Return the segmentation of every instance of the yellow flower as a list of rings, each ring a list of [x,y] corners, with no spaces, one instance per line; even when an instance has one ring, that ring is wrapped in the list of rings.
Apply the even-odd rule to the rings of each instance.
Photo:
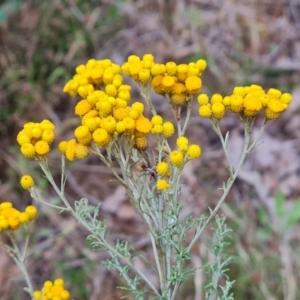
[[[146,150],[148,147],[148,142],[146,137],[136,137],[135,140],[135,147],[140,150]]]
[[[280,114],[280,112],[275,112],[270,109],[267,107],[265,110],[265,117],[270,120],[273,120],[278,118]]]
[[[44,120],[40,123],[40,128],[43,130],[50,130],[54,131],[55,129],[55,125],[50,121],[46,119]]]
[[[166,176],[170,176],[170,170],[168,164],[165,162],[159,162],[156,166],[156,171],[158,175],[163,177]]]
[[[126,101],[126,103],[130,102],[131,96],[130,91],[125,90],[122,90],[118,91],[118,98],[120,98]]]
[[[172,87],[171,93],[174,94],[181,94],[185,92],[186,90],[186,88],[184,84],[179,82],[180,83],[175,83]]]
[[[78,89],[78,93],[82,98],[86,98],[86,97],[94,92],[94,88],[93,85],[89,84],[81,86]]]
[[[85,99],[80,101],[79,101],[75,107],[75,115],[83,116],[84,115],[92,109],[92,107],[90,103]]]
[[[189,76],[185,81],[185,85],[188,93],[193,95],[198,93],[200,90],[202,86],[202,82],[200,78],[196,76]]]
[[[48,154],[50,150],[49,144],[46,142],[41,140],[36,143],[34,147],[36,154],[40,156],[44,156]]]
[[[55,135],[54,136],[54,131],[50,129],[47,129],[43,131],[41,139],[49,144],[50,144],[54,141]]]
[[[126,132],[128,133],[132,133],[134,131],[135,127],[135,120],[129,117],[127,117],[123,119],[123,123],[125,124]]]
[[[108,84],[107,86],[106,84],[105,90],[106,94],[110,96],[114,97],[116,96],[118,92],[116,86],[112,84]]]
[[[23,224],[29,221],[29,218],[28,214],[24,213],[26,212],[21,212],[19,216],[18,217],[20,223]]]
[[[58,148],[60,152],[60,153],[65,155],[66,153],[66,151],[68,143],[67,141],[63,141],[59,143]]]
[[[218,103],[222,103],[223,99],[223,97],[219,94],[214,94],[213,96],[212,94],[211,100],[211,104]]]
[[[31,220],[32,220],[36,218],[37,212],[37,211],[36,207],[31,205],[32,206],[27,206],[25,210],[25,212],[28,216],[30,221]]]
[[[30,143],[30,137],[26,134],[21,131],[20,131],[17,136],[17,141],[20,146],[26,143]]]
[[[239,112],[243,109],[243,100],[242,96],[238,95],[239,94],[235,94],[231,96],[230,103],[230,109],[234,112],[238,113]]]
[[[211,117],[212,113],[211,106],[210,104],[205,104],[207,105],[201,105],[198,111],[199,115],[205,118],[207,118]]]
[[[156,124],[158,125],[154,125],[151,131],[153,134],[160,134],[162,133],[164,129],[162,125]]]
[[[159,94],[164,94],[165,92],[163,88],[162,83],[163,76],[162,75],[159,75],[155,76],[152,80],[151,85],[156,93]]]
[[[24,143],[21,147],[21,152],[25,157],[30,158],[31,158],[35,156],[35,150],[34,146],[30,143]]]
[[[162,125],[163,123],[163,118],[159,115],[154,115],[151,120],[151,123],[154,125]]]
[[[222,103],[218,102],[217,102],[213,104],[211,109],[212,111],[212,115],[215,119],[219,120],[223,118],[225,114],[225,107]]]
[[[152,76],[157,76],[163,74],[165,71],[165,66],[161,64],[154,63],[151,68],[151,72]]]
[[[126,127],[125,123],[121,121],[120,123],[119,121],[116,125],[116,132],[120,134],[125,132],[126,131]]]
[[[107,100],[102,100],[97,103],[97,108],[99,111],[99,113],[101,117],[105,117],[109,115],[110,114],[112,110],[112,106],[110,102]]]
[[[169,184],[166,180],[162,179],[161,179],[157,181],[156,185],[157,189],[163,191],[169,189],[170,185]]]
[[[170,153],[170,160],[171,164],[177,167],[181,167],[184,163],[184,156],[182,152],[180,151],[175,150]]]
[[[146,118],[142,116],[136,120],[135,126],[136,130],[142,133],[147,134],[151,131],[152,127],[152,124],[149,119]]]
[[[235,87],[233,91],[234,96],[235,95],[238,95],[243,97],[245,95],[245,91],[246,92],[244,87]]]
[[[202,105],[207,105],[209,103],[209,99],[207,94],[200,94],[197,99],[199,104]]]
[[[88,137],[90,135],[90,131],[89,131],[88,127],[83,125],[84,126],[80,126],[75,129],[74,134],[77,139],[82,139]]]
[[[174,105],[181,106],[185,104],[187,96],[185,93],[181,93],[183,94],[172,94],[171,97],[171,101]]]
[[[151,54],[144,54],[143,57],[143,61],[155,62],[154,61],[154,56]]]
[[[166,122],[162,124],[163,128],[163,136],[166,138],[171,137],[174,133],[175,132],[174,125],[170,122]]]
[[[281,91],[278,90],[273,88],[270,88],[267,93],[267,94],[269,97],[280,98],[281,94],[282,94]]]
[[[163,87],[164,91],[170,92],[172,88],[175,83],[175,80],[173,76],[172,76],[167,75],[163,76],[161,83]]]
[[[271,99],[273,100],[268,101],[267,105],[270,110],[275,113],[278,113],[284,110],[284,108],[283,103],[279,100],[275,99]]]
[[[292,100],[292,95],[288,93],[285,93],[281,95],[280,100],[282,103],[286,104],[290,104],[290,103]]]
[[[225,107],[229,107],[231,103],[231,97],[229,96],[225,96],[223,99],[223,103]]]
[[[67,159],[71,161],[75,160],[74,159],[76,148],[76,140],[74,139],[70,139],[72,140],[68,141],[65,153]]]
[[[89,149],[88,147],[81,144],[76,144],[75,153],[75,155],[74,155],[76,159],[81,159],[79,160],[86,158],[89,154]]]
[[[19,228],[21,224],[18,218],[16,217],[10,217],[9,219],[8,217],[8,222],[9,228],[13,230],[17,230]]]
[[[32,186],[33,188],[34,182],[33,178],[29,175],[24,175],[23,177],[22,175],[20,182],[23,188],[27,190],[31,188]]]
[[[137,111],[141,114],[144,112],[144,104],[140,102],[136,102],[132,104],[131,109],[133,109]]]
[[[201,149],[199,145],[193,144],[194,145],[190,145],[187,150],[187,155],[190,160],[193,160],[199,158],[201,154]]]
[[[36,138],[40,138],[42,135],[42,130],[38,127],[34,127],[31,132],[32,137]]]
[[[262,105],[261,101],[259,97],[249,94],[245,97],[243,105],[246,110],[253,110],[258,112],[262,107]]]
[[[110,141],[110,137],[107,131],[103,128],[98,128],[100,129],[96,129],[93,133],[93,139],[96,144],[100,147],[102,147],[106,146],[109,142]]]
[[[129,115],[130,109],[129,107],[124,107],[126,108],[120,108],[114,109],[113,114],[114,118],[118,121],[121,121]]]
[[[166,65],[166,71],[168,75],[172,76],[176,75],[177,69],[177,67],[176,63],[171,61],[172,62],[167,62]]]
[[[200,72],[202,72],[206,69],[207,65],[207,63],[204,59],[200,59],[196,62],[196,66],[199,68]]]
[[[188,142],[189,142],[187,138],[184,136],[180,136],[179,138],[178,136],[176,143],[178,147],[181,151],[187,151],[188,147]]]
[[[114,117],[110,116],[109,116],[105,118],[104,118],[101,123],[101,127],[105,129],[109,134],[113,134],[116,128],[116,125],[117,123]]]
[[[139,81],[143,83],[144,84],[148,82],[151,78],[151,75],[149,70],[147,69],[142,69],[139,73],[138,77]]]

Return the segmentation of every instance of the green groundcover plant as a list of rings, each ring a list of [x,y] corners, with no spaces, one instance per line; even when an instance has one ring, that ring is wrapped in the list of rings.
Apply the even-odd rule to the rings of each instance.
[[[58,149],[61,153],[61,179],[59,183],[54,180],[47,158],[48,153],[55,138],[55,126],[50,120],[44,120],[39,123],[27,122],[17,136],[21,152],[26,158],[37,160],[43,173],[61,200],[59,205],[45,202],[40,198],[31,175],[24,175],[21,179],[21,184],[24,189],[28,190],[35,201],[42,202],[44,207],[56,208],[60,212],[67,212],[89,231],[88,237],[95,249],[102,249],[110,255],[110,259],[105,262],[106,268],[114,268],[118,270],[135,299],[151,299],[170,300],[177,299],[179,286],[198,269],[188,268],[186,263],[191,257],[191,249],[197,242],[212,219],[216,220],[214,231],[216,243],[206,247],[211,248],[216,262],[206,265],[211,280],[205,287],[204,299],[234,299],[231,290],[233,283],[226,277],[226,270],[233,258],[222,255],[227,243],[226,238],[230,231],[226,226],[224,217],[219,217],[217,213],[231,188],[246,157],[257,144],[267,121],[277,119],[288,106],[292,99],[291,95],[272,88],[266,92],[258,85],[235,87],[231,95],[225,96],[216,93],[210,97],[200,92],[202,87],[201,76],[206,67],[206,61],[202,59],[188,64],[177,64],[173,62],[163,64],[157,63],[151,54],[146,54],[141,58],[134,55],[129,56],[127,61],[120,66],[108,59],[100,60],[91,59],[84,65],[78,65],[75,76],[64,86],[64,92],[80,98],[75,107],[75,113],[79,118],[80,124],[74,131],[75,139],[59,142]],[[147,261],[143,253],[136,251],[126,240],[119,240],[112,245],[107,237],[109,234],[105,220],[99,218],[100,204],[96,207],[89,204],[88,199],[83,198],[71,205],[64,192],[67,179],[65,171],[65,160],[85,159],[88,155],[95,155],[109,168],[117,181],[125,188],[129,199],[146,226],[151,242],[154,260],[147,263],[157,275],[159,285],[155,284],[133,264],[133,258],[138,255]],[[210,119],[213,129],[219,137],[228,163],[228,180],[222,185],[222,195],[214,208],[209,210],[209,215],[181,217],[184,200],[180,199],[181,183],[180,178],[185,165],[201,156],[201,149],[200,145],[190,143],[186,133],[195,109],[195,102],[199,103],[198,116]],[[33,221],[37,216],[37,210],[34,205],[28,206],[23,213],[13,206],[11,202],[2,202],[0,206],[0,235],[6,234],[9,238],[0,240],[20,269],[26,280],[26,290],[34,300],[61,300],[76,299],[76,295],[72,296],[64,287],[64,281],[60,278],[53,281],[46,281],[42,287],[35,289],[33,285],[25,263],[29,240],[30,226],[35,226]],[[231,163],[227,149],[229,133],[223,136],[220,127],[220,122],[227,111],[238,114],[244,126],[244,144],[238,166],[234,169]],[[165,120],[158,114],[151,100],[151,91],[162,96],[162,101],[167,101],[173,116],[173,120]],[[131,77],[138,87],[144,101],[131,103],[131,86],[124,83],[124,75]],[[251,140],[253,123],[258,115],[264,116],[259,135]],[[169,138],[175,135],[176,147],[171,147]],[[17,234],[21,226],[25,232],[25,237]],[[186,238],[192,231],[191,239]],[[116,167],[120,168],[121,173],[116,171]]]

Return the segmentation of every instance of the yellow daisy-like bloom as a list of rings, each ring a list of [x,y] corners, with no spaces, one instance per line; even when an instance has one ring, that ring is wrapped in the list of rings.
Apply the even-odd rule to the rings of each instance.
[[[242,96],[238,95],[239,94],[235,94],[231,96],[230,105],[230,109],[234,112],[238,113],[239,112],[243,109],[243,100]]]
[[[163,177],[167,176],[166,177],[170,176],[170,169],[167,163],[165,162],[159,162],[156,166],[156,171],[158,175]]]
[[[61,154],[65,155],[66,153],[67,145],[68,147],[68,143],[67,141],[63,141],[59,143],[58,148]]]
[[[25,212],[28,216],[29,220],[34,220],[36,217],[37,213],[37,209],[36,207],[31,205],[32,206],[27,206],[25,210]]]
[[[225,114],[225,107],[222,103],[218,102],[217,102],[213,104],[211,109],[212,111],[212,115],[215,119],[219,120],[223,118]]]
[[[197,99],[199,104],[202,105],[207,105],[209,103],[209,99],[207,94],[200,94]]]
[[[79,101],[75,107],[75,115],[83,116],[84,115],[92,109],[92,107],[90,103],[85,99],[80,101]]]
[[[109,134],[113,134],[116,128],[116,124],[117,124],[116,120],[111,116],[107,116],[109,117],[104,118],[101,123],[101,127],[105,129]]]
[[[135,120],[137,120],[141,115],[137,110],[131,109],[129,113],[129,117]]]
[[[54,141],[55,135],[54,136],[54,131],[50,129],[47,129],[43,131],[41,139],[49,144],[50,144]]]
[[[116,125],[116,132],[120,134],[125,132],[126,131],[126,127],[125,123],[121,121],[120,123],[119,121]]]
[[[290,103],[292,100],[292,95],[288,93],[285,93],[281,95],[280,100],[282,103],[286,104],[290,104]]]
[[[137,62],[130,62],[129,67],[129,69],[130,75],[133,79],[138,80],[138,77],[140,72],[143,68],[143,63],[139,61],[135,61]]]
[[[185,81],[185,85],[188,93],[192,95],[199,93],[200,90],[202,86],[202,82],[200,78],[196,76],[189,76]]]
[[[144,111],[144,104],[140,102],[136,102],[134,103],[133,103],[131,107],[132,109],[138,111],[141,115]]]
[[[235,87],[233,91],[234,96],[235,95],[238,95],[243,97],[245,96],[245,92],[246,92],[244,87]]]
[[[83,125],[84,126],[80,126],[75,129],[74,134],[77,139],[82,139],[88,137],[90,134],[90,132],[88,127]]]
[[[154,56],[151,54],[144,54],[143,57],[143,61],[155,62],[154,61]]]
[[[21,146],[26,143],[30,143],[30,137],[26,134],[21,131],[20,131],[17,136],[17,141],[20,146]]]
[[[202,72],[206,69],[207,65],[207,63],[204,59],[200,59],[196,62],[196,66],[199,68],[200,72]]]
[[[116,109],[119,108],[126,108],[128,103],[127,102],[127,101],[120,98],[118,98],[117,97],[116,102],[114,106]]]
[[[179,82],[177,83],[176,83],[172,86],[171,93],[172,94],[181,94],[185,92],[186,90],[186,88],[184,84]]]
[[[243,105],[246,110],[253,110],[258,112],[262,107],[262,104],[260,98],[252,95],[250,94],[249,94],[244,98],[244,102]]]
[[[94,117],[90,117],[92,118],[88,118],[83,121],[83,125],[85,125],[91,133],[92,132],[94,131],[99,127],[100,123],[100,118]]]
[[[162,124],[163,128],[163,135],[165,138],[169,138],[170,137],[174,134],[175,130],[174,125],[170,122],[166,122]]]
[[[80,159],[81,160],[85,158],[89,155],[89,149],[88,147],[81,144],[76,144],[75,154],[74,155],[76,159]]]
[[[110,72],[112,71],[108,69],[106,70],[105,71],[103,75],[103,81],[105,85],[111,84],[113,81],[114,76],[113,72]]]
[[[55,125],[50,121],[46,119],[44,120],[40,123],[40,128],[43,130],[50,130],[54,131],[55,129]]]
[[[50,148],[48,143],[44,141],[41,140],[37,142],[34,147],[36,154],[40,156],[44,156],[48,154],[50,152]]]
[[[183,166],[184,162],[184,156],[182,152],[180,151],[175,150],[170,153],[170,160],[171,164],[177,167],[179,167]]]
[[[124,90],[120,90],[118,93],[118,98],[120,98],[126,101],[126,103],[130,102],[131,98],[131,96],[130,91]]]
[[[31,158],[35,156],[35,150],[34,146],[30,143],[24,143],[21,147],[21,152],[25,157],[30,158]]]
[[[136,137],[135,140],[135,148],[139,149],[140,150],[146,150],[148,147],[148,142],[146,137]]]
[[[269,109],[275,113],[278,113],[283,111],[284,109],[284,107],[281,101],[276,99],[271,99],[273,100],[268,101],[267,105]]]
[[[104,147],[105,146],[109,143],[110,139],[110,137],[107,131],[103,128],[98,128],[100,129],[96,129],[93,134],[93,139],[96,144],[100,147]]]
[[[201,153],[201,149],[199,145],[193,144],[194,145],[190,145],[187,150],[187,155],[189,160],[194,160],[200,157]]]
[[[186,103],[187,95],[184,93],[180,94],[172,94],[171,97],[171,101],[174,105],[181,106],[185,104]]]
[[[178,147],[181,151],[187,151],[188,147],[188,142],[189,142],[187,138],[184,136],[180,136],[179,138],[178,136],[176,143]]]
[[[10,229],[13,230],[17,230],[20,226],[21,224],[18,218],[16,217],[10,217],[8,220],[8,224]]]
[[[130,109],[129,107],[124,107],[126,108],[122,108],[114,109],[113,114],[114,118],[118,121],[121,121],[129,115]]]
[[[72,140],[68,141],[65,153],[67,159],[71,161],[75,160],[74,159],[76,148],[76,140],[74,139],[70,139]]]
[[[222,103],[223,101],[223,97],[219,94],[213,94],[211,98],[211,104],[218,103]]]
[[[136,120],[135,125],[136,130],[142,133],[147,134],[151,131],[152,127],[152,124],[149,119],[146,118],[142,116]]]
[[[81,86],[78,89],[78,93],[82,98],[86,98],[86,97],[94,92],[94,88],[93,85],[89,84]]]
[[[108,84],[107,86],[106,84],[105,90],[106,94],[110,96],[114,97],[116,96],[118,92],[116,86],[112,84]]]
[[[29,175],[24,175],[23,177],[22,175],[20,182],[23,188],[27,190],[33,187],[34,183],[34,182],[33,178]]]
[[[167,76],[163,76],[161,84],[162,84],[164,91],[170,92],[172,88],[175,83],[175,80],[173,76],[165,75]]]
[[[135,129],[135,120],[129,117],[127,117],[123,119],[123,123],[125,124],[127,134],[128,133],[132,133]]]
[[[151,120],[151,123],[154,125],[162,125],[163,123],[163,118],[159,115],[154,115]]]
[[[160,134],[162,133],[164,129],[162,125],[157,124],[156,126],[155,124],[151,130],[152,133],[155,134]]]
[[[206,118],[210,118],[212,116],[212,112],[211,105],[209,104],[205,104],[207,105],[201,105],[198,111],[199,115],[202,117]]]
[[[151,85],[153,88],[155,92],[155,93],[160,94],[164,94],[165,92],[164,87],[163,89],[162,81],[163,77],[162,75],[159,75],[155,76],[152,80]]]
[[[223,103],[225,107],[229,107],[231,104],[231,97],[229,96],[225,96],[223,99]]]
[[[176,63],[171,61],[172,62],[167,62],[166,65],[166,70],[167,74],[171,76],[175,76],[177,71],[177,67]]]
[[[197,67],[195,63],[190,63],[188,66],[187,76],[198,76],[200,75],[200,71],[198,67]]]
[[[271,88],[270,88],[267,93],[267,94],[269,97],[280,98],[280,97],[282,93],[282,92],[277,89]]]
[[[152,76],[157,76],[163,74],[165,71],[165,69],[163,65],[161,64],[154,63],[151,68],[151,72]]]
[[[112,107],[111,103],[107,100],[102,100],[97,103],[97,107],[99,111],[99,115],[102,117],[105,117],[109,115],[110,113],[111,115]]]
[[[34,127],[31,132],[31,134],[33,138],[37,138],[37,139],[41,137],[42,136],[42,132],[41,128],[37,127]]]
[[[23,224],[29,221],[29,218],[28,214],[24,213],[26,212],[21,212],[18,217],[19,222],[22,224]]]
[[[264,115],[265,113],[265,117],[269,120],[273,120],[276,119],[280,116],[280,112],[275,112],[270,109],[267,107],[265,110]]]
[[[151,77],[150,71],[147,69],[143,69],[139,72],[138,76],[138,80],[144,84],[150,81]]]
[[[169,183],[165,180],[163,179],[161,179],[157,181],[156,186],[157,189],[163,191],[169,189],[170,187]]]

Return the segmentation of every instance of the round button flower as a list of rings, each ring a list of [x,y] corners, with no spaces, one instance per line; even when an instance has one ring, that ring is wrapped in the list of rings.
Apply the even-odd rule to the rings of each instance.
[[[180,151],[175,150],[170,153],[170,160],[171,164],[177,167],[181,167],[184,163],[184,156],[182,152]]]
[[[158,180],[156,184],[157,189],[163,191],[167,189],[169,189],[170,185],[169,184],[166,180],[162,179],[163,180]]]
[[[156,167],[156,171],[158,175],[163,177],[165,176],[167,176],[165,177],[170,176],[170,170],[168,164],[165,162],[159,162]]]
[[[201,154],[201,149],[199,145],[193,144],[194,145],[190,145],[187,150],[187,155],[190,160],[193,160],[199,158]]]
[[[34,183],[34,182],[33,178],[29,175],[26,175],[22,176],[22,177],[20,181],[21,184],[24,189],[27,190],[33,187]]]

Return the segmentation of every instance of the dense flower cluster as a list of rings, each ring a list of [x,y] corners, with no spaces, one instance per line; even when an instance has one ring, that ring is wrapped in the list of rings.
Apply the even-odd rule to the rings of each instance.
[[[48,120],[43,120],[42,122],[38,123],[29,122],[24,125],[22,130],[18,133],[17,137],[17,141],[21,147],[21,152],[26,158],[41,157],[45,156],[49,153],[51,144],[54,140],[54,131],[55,127],[53,123]]]
[[[40,290],[34,291],[33,295],[33,299],[36,300],[69,300],[70,298],[70,294],[68,291],[64,289],[64,283],[63,279],[58,278],[54,282],[50,281],[46,281],[43,286],[42,290]]]
[[[240,87],[235,87],[233,91],[232,95],[223,97],[219,94],[215,94],[210,98],[205,94],[200,94],[198,97],[198,101],[200,105],[198,112],[200,116],[207,118],[214,118],[218,120],[222,119],[224,117],[226,109],[239,114],[244,117],[254,117],[262,110],[264,110],[264,114],[267,120],[277,119],[282,112],[287,109],[288,106],[292,100],[291,94],[282,92],[274,88],[270,88],[267,93],[258,85],[250,85],[252,86]]]
[[[0,205],[0,232],[4,230],[16,230],[23,224],[31,221],[35,219],[37,214],[37,210],[35,206],[27,206],[24,212],[22,212],[13,207],[13,204],[10,202],[2,202]]]

